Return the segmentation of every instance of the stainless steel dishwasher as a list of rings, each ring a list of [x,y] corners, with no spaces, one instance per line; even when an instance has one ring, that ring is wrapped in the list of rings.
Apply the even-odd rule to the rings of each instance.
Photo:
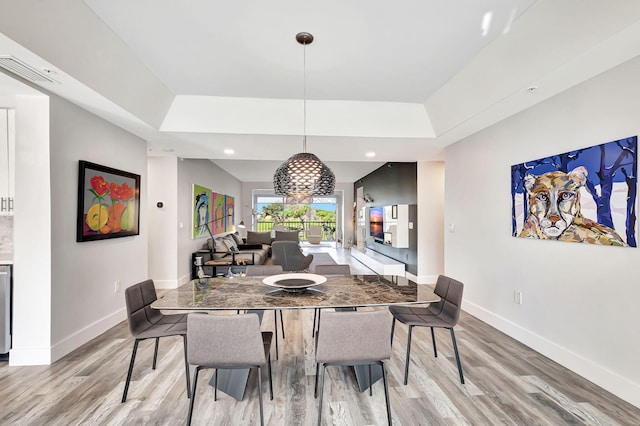
[[[11,265],[0,265],[0,359],[6,359],[4,355],[8,353],[11,347],[11,304],[12,300],[11,287]]]

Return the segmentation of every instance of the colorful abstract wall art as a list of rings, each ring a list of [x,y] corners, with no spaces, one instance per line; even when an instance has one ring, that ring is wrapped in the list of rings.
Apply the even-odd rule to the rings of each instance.
[[[212,214],[211,202],[212,198],[212,193],[211,189],[195,184],[193,186],[193,209],[192,220],[193,218],[192,235],[193,239],[209,237],[209,229],[206,228],[210,225]]]
[[[604,245],[636,247],[637,136],[626,138],[518,164],[511,167],[512,219],[512,236],[522,238],[541,239]]]
[[[140,175],[127,172],[81,160],[79,165],[77,225],[77,242],[91,241],[137,235],[139,234],[140,205]]]
[[[214,192],[210,189],[200,185],[194,184],[193,189],[192,205],[193,213],[192,238],[210,238],[210,232],[214,235],[226,232],[231,232],[235,231],[234,216],[234,197],[229,195]]]
[[[226,228],[226,232],[231,232],[235,231],[234,220],[234,196],[225,195],[225,210]]]

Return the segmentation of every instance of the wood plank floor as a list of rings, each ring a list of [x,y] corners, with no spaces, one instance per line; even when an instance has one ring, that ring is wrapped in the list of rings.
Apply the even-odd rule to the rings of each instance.
[[[429,329],[419,328],[414,329],[409,385],[402,386],[406,336],[406,327],[396,327],[393,356],[388,365],[393,421],[395,425],[636,425],[640,424],[640,410],[626,403],[467,314],[463,315],[456,332],[466,380],[465,386],[460,384],[448,332],[436,329],[439,357],[433,357]],[[5,363],[0,364],[0,425],[169,425],[184,424],[188,411],[183,364],[181,338],[161,339],[158,369],[151,370],[153,341],[141,342],[127,403],[120,402],[132,346],[126,323],[122,323],[50,366],[10,367]],[[273,360],[274,400],[269,402],[267,387],[263,387],[266,423],[270,425],[314,425],[317,418],[317,401],[313,396],[315,367],[313,362],[312,311],[284,311],[286,339],[280,341],[280,360]],[[372,397],[356,390],[354,377],[348,368],[327,368],[323,423],[334,425],[384,425],[386,421],[383,387],[380,381],[374,385]],[[206,385],[212,371],[201,373],[194,414],[194,425],[259,425],[256,375],[252,372],[243,402],[221,393],[214,403],[212,388]],[[273,324],[272,312],[267,312],[262,326],[268,330]]]

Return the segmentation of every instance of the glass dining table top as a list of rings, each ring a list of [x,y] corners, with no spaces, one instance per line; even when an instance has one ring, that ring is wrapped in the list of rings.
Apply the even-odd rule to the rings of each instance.
[[[242,276],[196,279],[177,288],[169,290],[151,305],[153,309],[169,310],[284,309],[383,306],[398,304],[428,303],[438,301],[439,297],[433,293],[433,287],[429,285],[417,284],[403,277],[386,277],[374,275],[352,275],[348,276],[326,275],[326,281],[302,291],[288,291],[268,285],[263,282],[266,277]]]

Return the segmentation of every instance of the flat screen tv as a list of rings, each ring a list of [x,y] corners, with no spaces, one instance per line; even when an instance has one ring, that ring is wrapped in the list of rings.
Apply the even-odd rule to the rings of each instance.
[[[384,237],[383,224],[383,207],[371,207],[369,211],[370,235],[376,239],[382,241]]]

